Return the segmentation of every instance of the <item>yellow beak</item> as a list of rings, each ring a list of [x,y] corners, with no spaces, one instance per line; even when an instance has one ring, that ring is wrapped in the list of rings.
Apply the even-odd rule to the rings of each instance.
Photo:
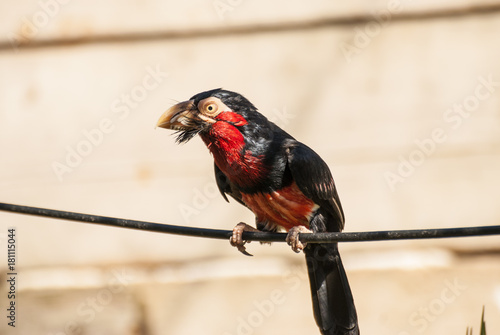
[[[189,128],[189,120],[192,119],[192,112],[196,110],[196,109],[192,100],[181,102],[171,107],[166,111],[162,114],[158,121],[156,126],[162,128],[170,129],[181,130]]]

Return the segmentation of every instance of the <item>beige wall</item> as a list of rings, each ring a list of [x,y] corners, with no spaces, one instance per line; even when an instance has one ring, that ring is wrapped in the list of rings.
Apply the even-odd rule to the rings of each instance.
[[[199,139],[178,147],[168,131],[153,128],[159,115],[170,105],[204,90],[221,87],[243,93],[267,116],[322,155],[332,169],[347,217],[346,231],[490,225],[499,224],[500,154],[500,3],[496,1],[394,1],[316,2],[213,1],[173,2],[157,1],[85,2],[43,1],[0,4],[0,201],[79,212],[174,224],[230,229],[239,221],[253,222],[252,214],[234,202],[227,204],[217,193],[212,175],[212,159]],[[0,250],[5,250],[7,227],[16,227],[18,235],[18,327],[14,330],[0,321],[1,334],[70,334],[73,326],[82,334],[281,334],[316,333],[302,258],[283,245],[263,246],[253,243],[248,247],[255,257],[242,257],[225,242],[142,232],[0,213]],[[488,335],[500,330],[499,238],[491,237],[462,239],[342,244],[343,258],[353,287],[363,334],[463,334],[467,326],[478,327],[481,309],[485,304]],[[0,262],[2,276],[7,272],[6,262]],[[1,294],[2,311],[8,300]]]

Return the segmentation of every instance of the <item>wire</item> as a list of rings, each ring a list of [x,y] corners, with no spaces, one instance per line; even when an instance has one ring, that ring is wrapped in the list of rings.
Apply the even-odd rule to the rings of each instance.
[[[232,231],[228,230],[211,229],[173,225],[93,215],[11,204],[0,203],[0,211],[4,211],[23,214],[96,224],[147,231],[204,238],[227,239],[232,235]],[[487,226],[452,228],[411,230],[379,231],[338,233],[334,232],[324,233],[301,233],[299,237],[302,242],[314,243],[349,242],[392,240],[425,239],[463,237],[493,235],[500,235],[500,225]],[[247,241],[278,242],[285,242],[286,233],[256,232],[243,232],[243,239]]]

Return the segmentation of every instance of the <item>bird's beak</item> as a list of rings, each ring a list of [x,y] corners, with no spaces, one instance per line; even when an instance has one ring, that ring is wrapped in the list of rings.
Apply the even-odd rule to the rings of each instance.
[[[157,123],[157,127],[169,129],[180,130],[186,130],[192,127],[194,118],[196,118],[197,110],[192,99],[188,101],[181,102],[171,107],[165,112],[161,116]]]

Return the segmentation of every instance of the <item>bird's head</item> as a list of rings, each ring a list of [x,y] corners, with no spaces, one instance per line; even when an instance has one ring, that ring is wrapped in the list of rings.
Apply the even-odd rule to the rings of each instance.
[[[195,95],[188,100],[177,104],[169,108],[160,118],[157,123],[158,127],[175,130],[177,131],[177,142],[182,143],[186,142],[198,134],[202,135],[210,133],[216,123],[220,129],[221,123],[227,128],[229,127],[235,131],[241,132],[240,128],[246,126],[251,119],[262,117],[254,106],[244,97],[237,93],[220,89],[213,89],[215,90],[206,91]]]

